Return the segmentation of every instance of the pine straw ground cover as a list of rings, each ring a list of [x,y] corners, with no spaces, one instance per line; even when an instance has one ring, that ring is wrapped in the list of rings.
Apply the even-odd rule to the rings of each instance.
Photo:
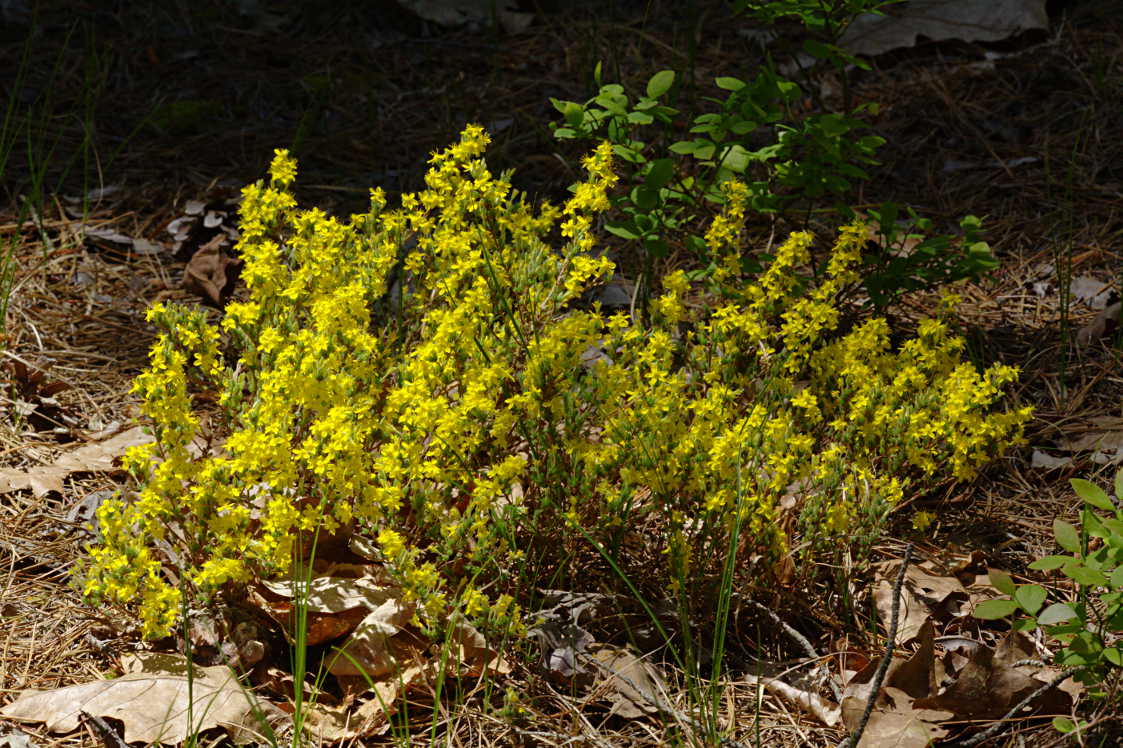
[[[863,79],[859,94],[886,105],[877,130],[889,141],[862,199],[906,201],[949,224],[967,212],[987,216],[988,237],[1002,264],[992,275],[962,289],[961,323],[977,359],[1017,365],[1024,371],[1016,400],[1036,407],[1027,444],[968,484],[942,485],[911,499],[874,550],[874,561],[900,559],[906,542],[916,543],[915,558],[950,566],[973,552],[985,553],[985,565],[1032,578],[1026,564],[1053,551],[1052,520],[1074,517],[1077,507],[1067,480],[1080,475],[1106,486],[1111,474],[1086,452],[1057,450],[1087,434],[1099,418],[1123,416],[1119,344],[1108,337],[1077,346],[1078,332],[1096,313],[1056,292],[1058,273],[1120,282],[1121,188],[1123,89],[1118,19],[1088,3],[1056,22],[1056,35],[987,65],[975,48],[942,48],[940,59],[922,50],[880,63],[884,69]],[[464,120],[510,124],[498,133],[495,169],[517,165],[523,185],[551,195],[573,179],[550,154],[554,145],[540,129],[551,115],[546,97],[579,99],[590,62],[608,53],[628,83],[683,60],[682,26],[669,9],[654,7],[648,24],[638,30],[620,19],[598,23],[557,15],[508,42],[466,34],[388,42],[399,53],[381,55],[385,79],[398,82],[398,98],[382,111],[357,112],[329,96],[324,109],[338,118],[313,119],[308,149],[325,155],[309,165],[322,188],[307,197],[321,203],[389,179],[416,180],[424,154],[450,141]],[[194,299],[177,284],[183,267],[166,255],[120,257],[85,243],[61,201],[48,201],[34,230],[8,215],[0,229],[17,241],[16,284],[9,311],[4,365],[22,400],[38,407],[18,420],[10,389],[0,447],[6,467],[31,471],[137,416],[129,382],[143,369],[154,333],[142,320],[152,301]],[[81,550],[90,497],[122,487],[120,474],[78,470],[63,477],[62,492],[7,491],[0,500],[0,616],[0,688],[4,694],[85,682],[116,670],[122,655],[141,648],[135,636],[122,636],[112,617],[86,607],[69,582]],[[291,140],[295,124],[283,104],[249,98],[249,106],[274,105],[284,120],[261,132],[232,131],[227,123],[211,132],[139,133],[105,177],[127,175],[126,197],[87,216],[133,236],[164,240],[160,230],[219,174],[241,183],[258,177],[271,148]],[[529,658],[504,679],[530,713],[502,719],[470,691],[437,712],[443,738],[455,745],[661,745],[668,721],[608,719],[550,683]],[[826,593],[776,598],[772,611],[808,637],[819,653],[847,648],[873,656],[885,641],[871,614],[874,571],[854,570],[847,605]],[[736,674],[723,687],[718,720],[744,743],[768,745],[834,745],[843,737],[769,694],[757,705],[754,687]],[[804,655],[765,613],[745,607],[731,635],[730,654],[775,662],[795,661]],[[705,18],[695,64],[699,80],[736,69],[743,55],[716,10]],[[994,745],[1052,745],[1060,738],[1047,724],[1025,722],[990,741]],[[22,724],[37,745],[96,744],[103,739],[92,726],[62,737]],[[915,295],[891,311],[901,330],[936,307],[936,296]],[[330,58],[327,36],[308,48],[309,69],[360,69],[354,58]],[[253,64],[262,33],[235,36],[252,76],[267,80],[276,72]],[[1015,168],[946,169],[952,163],[1024,157],[1039,159]],[[199,88],[230,86],[228,102],[244,103],[230,74],[215,66]],[[456,49],[468,61],[446,78],[428,61]],[[1073,461],[1050,471],[1030,464],[1035,448]],[[909,525],[913,508],[936,515],[930,531],[921,537]],[[681,714],[690,701],[672,671],[668,701]],[[241,138],[245,164],[215,161]],[[345,172],[355,162],[385,164],[385,174]],[[1090,711],[1084,718],[1107,723],[1115,715]],[[411,739],[427,745],[430,734],[422,728]],[[156,174],[167,167],[177,172],[170,182]]]

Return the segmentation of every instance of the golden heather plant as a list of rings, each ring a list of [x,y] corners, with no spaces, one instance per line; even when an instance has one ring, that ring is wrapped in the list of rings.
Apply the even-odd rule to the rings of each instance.
[[[748,193],[738,182],[726,186],[729,201],[705,238],[721,262],[715,277],[727,302],[705,311],[687,309],[688,278],[680,271],[665,277],[646,328],[578,302],[615,270],[597,250],[594,222],[615,182],[608,143],[585,159],[588,176],[564,206],[532,208],[482,160],[488,137],[470,125],[457,144],[433,156],[423,192],[403,195],[401,209],[389,209],[380,190],[372,191],[370,211],[344,221],[298,207],[290,191],[297,165],[278,150],[268,181],[245,188],[239,245],[249,299],[229,306],[219,329],[190,308],[154,306],[148,316],[162,331],[135,386],[156,441],[127,455],[140,491],[104,503],[98,514],[102,541],[91,549],[84,589],[89,596],[136,605],[146,637],[166,634],[177,619],[181,592],[164,567],[175,564],[188,588],[208,595],[258,578],[285,575],[303,549],[295,538],[315,530],[373,538],[424,625],[440,622],[453,604],[479,622],[521,625],[509,575],[529,558],[562,563],[591,542],[616,554],[623,570],[657,568],[655,583],[705,595],[729,548],[761,563],[741,563],[744,583],[772,568],[766,561],[801,547],[810,558],[827,540],[874,529],[920,474],[963,479],[1019,438],[1028,410],[999,411],[1000,389],[1017,374],[1004,366],[980,372],[960,360],[962,345],[938,319],[923,323],[916,339],[891,352],[884,320],[873,319],[839,336],[837,295],[854,280],[863,227],[844,227],[820,284],[800,280],[812,237],[794,233],[760,278],[739,277],[740,232]],[[217,391],[221,409],[205,436],[223,446],[201,456],[190,449],[202,423],[191,394]],[[619,538],[639,531],[645,543],[632,551]]]

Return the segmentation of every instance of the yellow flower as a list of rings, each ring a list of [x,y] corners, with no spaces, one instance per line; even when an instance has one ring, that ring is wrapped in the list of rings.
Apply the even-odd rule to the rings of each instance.
[[[935,517],[932,513],[925,511],[919,511],[914,516],[912,522],[912,528],[922,533],[928,529]]]

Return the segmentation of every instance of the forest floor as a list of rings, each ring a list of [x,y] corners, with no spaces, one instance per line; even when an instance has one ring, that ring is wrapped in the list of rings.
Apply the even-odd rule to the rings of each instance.
[[[0,236],[15,260],[5,339],[0,342],[0,573],[0,706],[26,689],[53,689],[122,672],[122,657],[144,648],[136,635],[113,628],[110,614],[87,607],[72,580],[89,535],[84,527],[99,497],[128,486],[104,441],[127,432],[138,412],[130,381],[143,370],[154,334],[143,315],[154,300],[199,301],[181,281],[193,245],[173,250],[170,228],[192,224],[190,203],[201,201],[215,226],[236,226],[232,201],[241,186],[261,178],[276,147],[291,147],[301,164],[300,201],[342,214],[366,207],[368,188],[380,184],[391,196],[420,187],[428,155],[453,141],[466,122],[481,122],[493,137],[487,160],[533,198],[561,199],[576,177],[581,148],[554,140],[547,125],[558,118],[549,98],[584,101],[594,94],[591,70],[601,60],[605,78],[637,91],[660,68],[689,71],[703,96],[715,75],[751,76],[762,54],[722,3],[575,3],[542,12],[522,31],[441,30],[387,4],[344,0],[321,12],[310,2],[284,15],[229,16],[235,4],[205,0],[191,4],[43,3],[42,16],[7,25],[0,39],[0,70],[23,71],[5,90],[37,128],[7,117],[15,132],[3,184],[10,208],[0,213]],[[855,96],[882,105],[873,127],[887,142],[852,204],[862,207],[890,200],[911,205],[947,233],[968,213],[981,216],[1000,267],[975,282],[960,284],[960,324],[976,360],[1016,365],[1023,371],[1012,401],[1035,406],[1025,442],[968,484],[936,484],[894,513],[868,568],[856,570],[845,606],[829,594],[774,611],[818,653],[835,655],[829,677],[838,680],[848,651],[859,663],[875,660],[886,642],[874,619],[875,593],[913,542],[913,563],[933,580],[963,581],[963,598],[972,600],[992,567],[1023,581],[1046,579],[1026,565],[1054,550],[1052,528],[1057,517],[1074,522],[1080,507],[1068,480],[1078,476],[1108,486],[1123,456],[1123,347],[1113,324],[1097,331],[1123,278],[1123,20],[1108,2],[1082,2],[1052,16],[1053,29],[987,46],[949,42],[884,55],[856,79]],[[553,684],[530,656],[486,693],[518,692],[529,713],[507,719],[475,688],[464,685],[462,715],[435,709],[421,728],[348,738],[348,742],[429,744],[436,712],[442,745],[660,745],[691,731],[681,723],[687,697],[670,688],[671,707],[631,716]],[[755,685],[734,667],[723,688],[717,722],[745,745],[836,745],[846,731]],[[780,664],[807,656],[765,613],[748,611],[729,649]],[[0,718],[0,745],[92,745],[107,740],[89,720],[67,734]],[[1041,713],[1015,722],[983,745],[1048,746],[1066,741]],[[1003,631],[954,613],[930,614],[940,631],[994,646]],[[1085,699],[1077,708],[1108,746],[1121,739],[1116,714]],[[933,310],[938,296],[919,292],[889,311],[903,325]],[[928,532],[918,536],[909,523],[916,509],[936,515]],[[28,163],[25,145],[50,157],[42,170]],[[777,227],[763,220],[749,228],[764,243]],[[774,630],[764,646],[749,640],[763,627]],[[803,687],[828,696],[823,680]],[[36,476],[30,486],[14,480],[15,473]]]

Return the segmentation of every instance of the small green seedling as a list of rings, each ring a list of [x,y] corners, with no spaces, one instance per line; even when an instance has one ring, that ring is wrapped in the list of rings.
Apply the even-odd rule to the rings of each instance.
[[[1123,507],[1118,500],[1123,494],[1123,469],[1115,477],[1115,500],[1093,482],[1075,478],[1070,482],[1083,503],[1079,527],[1058,518],[1053,526],[1056,543],[1067,553],[1045,556],[1029,565],[1032,570],[1058,572],[1072,581],[1077,591],[1073,600],[1045,605],[1049,595],[1044,587],[1034,584],[1017,585],[1005,572],[991,570],[991,584],[1008,597],[979,603],[974,612],[976,618],[994,620],[1019,615],[1012,623],[1014,630],[1025,631],[1040,627],[1061,645],[1055,657],[1056,664],[1077,669],[1076,679],[1093,689],[1092,696],[1112,692],[1102,685],[1108,680],[1118,680],[1123,673],[1123,589]]]

